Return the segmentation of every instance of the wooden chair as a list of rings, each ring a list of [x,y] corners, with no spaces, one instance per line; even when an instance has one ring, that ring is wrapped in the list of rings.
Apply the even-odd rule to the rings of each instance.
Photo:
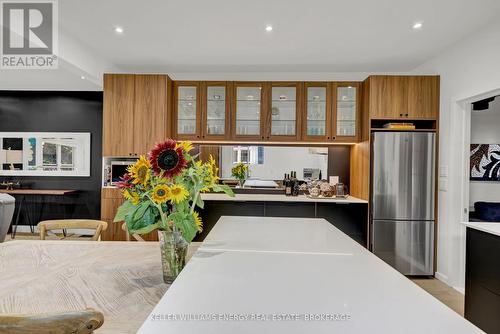
[[[126,225],[126,223],[122,223],[122,225],[121,227],[124,232],[125,230],[126,235],[126,239],[127,241],[131,241],[130,234]],[[138,241],[143,242],[145,241],[140,235],[136,234],[132,234],[132,237]]]
[[[95,241],[100,240],[101,233],[107,229],[107,222],[98,220],[72,219],[67,219],[65,220],[48,220],[40,222],[37,226],[38,226],[40,234],[40,239],[45,241],[46,234],[48,231],[55,230],[63,230],[63,235],[62,239],[66,238],[66,230],[71,229],[93,229],[96,231],[90,240]]]
[[[0,315],[0,333],[21,334],[91,334],[97,329],[101,327],[104,321],[104,317],[102,313],[93,309],[89,308],[85,310],[70,312],[33,315],[13,314],[4,314]]]

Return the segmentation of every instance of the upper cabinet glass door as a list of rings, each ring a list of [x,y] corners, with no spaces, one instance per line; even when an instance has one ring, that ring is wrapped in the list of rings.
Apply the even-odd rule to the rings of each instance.
[[[339,86],[341,85],[336,86],[335,92],[336,98],[336,111],[335,118],[336,122],[335,131],[335,135],[336,139],[344,139],[349,138],[354,139],[357,135],[357,128],[358,96],[358,92],[357,85],[353,85]]]
[[[262,85],[258,84],[242,84],[240,85],[236,84],[236,89],[235,124],[234,128],[236,137],[243,137],[259,139],[264,139],[261,128],[262,128],[261,124],[264,116],[263,113],[263,98]]]
[[[270,124],[270,136],[274,139],[285,138],[296,139],[297,135],[297,109],[299,98],[298,93],[297,84],[284,85],[271,84],[271,97]]]
[[[227,139],[229,130],[228,123],[229,110],[228,95],[228,91],[226,83],[213,83],[204,83],[203,88],[204,93],[203,116],[203,131],[202,138],[221,139]]]
[[[187,138],[191,138],[195,139],[199,138],[199,119],[198,96],[198,85],[196,84],[188,85],[179,84],[176,88],[176,116],[177,124],[176,128],[179,139]]]
[[[329,125],[330,121],[330,98],[328,92],[328,84],[306,84],[305,94],[306,92],[306,109],[304,133],[303,134],[305,139],[314,140],[319,140],[330,139],[330,129]]]

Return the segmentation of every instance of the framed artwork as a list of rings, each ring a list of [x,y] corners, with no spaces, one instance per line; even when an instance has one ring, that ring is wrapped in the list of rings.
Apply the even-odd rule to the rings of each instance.
[[[500,144],[471,144],[470,153],[470,179],[476,181],[500,181]]]

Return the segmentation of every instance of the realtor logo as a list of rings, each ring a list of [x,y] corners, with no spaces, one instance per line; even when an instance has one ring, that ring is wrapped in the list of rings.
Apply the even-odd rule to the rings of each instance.
[[[58,65],[57,50],[58,43],[57,16],[57,0],[36,0],[26,1],[0,0],[0,23],[2,27],[1,32],[1,57],[0,68],[5,69],[56,69]]]

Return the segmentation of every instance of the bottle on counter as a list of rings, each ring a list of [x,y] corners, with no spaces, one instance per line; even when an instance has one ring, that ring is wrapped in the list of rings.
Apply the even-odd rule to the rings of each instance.
[[[290,177],[287,173],[285,183],[285,195],[287,196],[291,196],[292,194],[292,182]]]
[[[297,179],[297,175],[295,170],[293,173],[293,181],[292,192],[292,196],[298,196],[299,194],[299,180]]]

